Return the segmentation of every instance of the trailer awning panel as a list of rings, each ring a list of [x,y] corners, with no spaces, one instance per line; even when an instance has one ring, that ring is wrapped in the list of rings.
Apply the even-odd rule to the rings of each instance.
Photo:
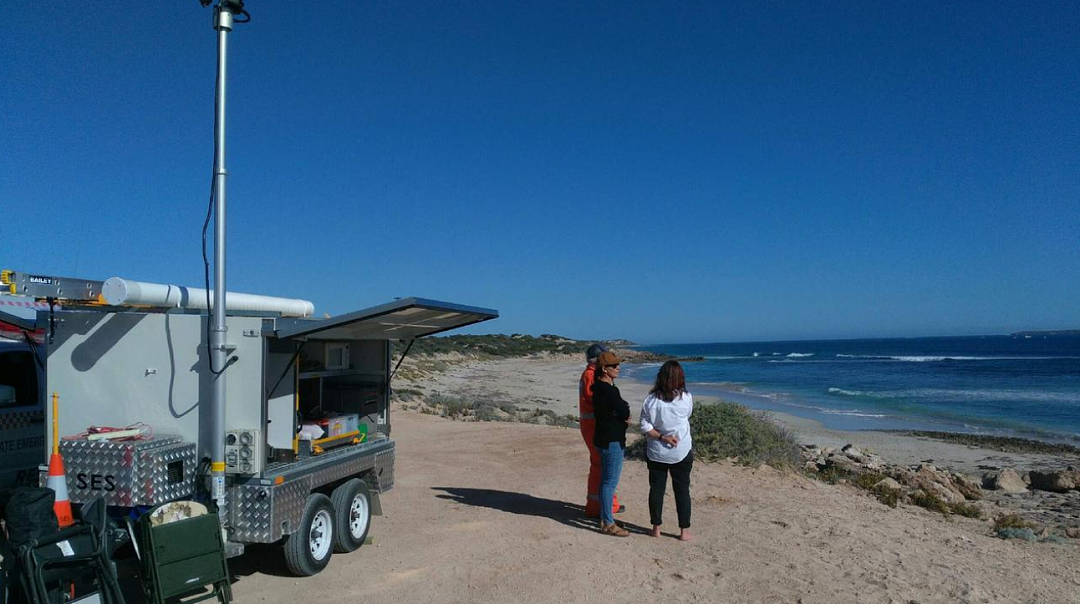
[[[432,300],[410,297],[367,309],[360,310],[327,319],[278,319],[276,337],[283,339],[335,340],[388,340],[411,339],[434,334],[493,319],[499,316],[496,310],[467,306]]]

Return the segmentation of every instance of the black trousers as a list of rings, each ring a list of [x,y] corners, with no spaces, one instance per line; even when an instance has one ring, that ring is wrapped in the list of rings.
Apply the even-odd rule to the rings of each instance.
[[[649,498],[649,507],[651,522],[655,527],[662,524],[663,504],[668,474],[671,474],[679,525],[681,529],[689,528],[691,516],[690,479],[693,462],[693,454],[691,450],[682,461],[673,464],[669,464],[647,460],[650,487]]]

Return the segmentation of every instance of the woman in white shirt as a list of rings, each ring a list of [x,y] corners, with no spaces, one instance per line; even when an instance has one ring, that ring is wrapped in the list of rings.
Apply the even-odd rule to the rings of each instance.
[[[663,504],[668,474],[671,474],[679,524],[681,541],[688,541],[692,538],[689,532],[691,513],[690,486],[690,476],[693,463],[692,444],[689,425],[689,419],[693,409],[692,395],[685,389],[685,374],[677,361],[666,361],[660,369],[654,385],[643,404],[640,417],[641,431],[647,439],[647,453],[650,485],[649,506],[652,525],[651,536],[659,538]]]

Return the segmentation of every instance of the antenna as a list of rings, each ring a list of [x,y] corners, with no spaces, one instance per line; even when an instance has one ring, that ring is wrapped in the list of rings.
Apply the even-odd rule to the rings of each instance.
[[[212,190],[214,210],[214,272],[213,305],[210,311],[210,326],[208,339],[210,370],[214,374],[211,401],[211,493],[220,513],[225,509],[225,415],[226,377],[224,373],[228,363],[226,313],[226,228],[226,172],[225,155],[227,59],[227,38],[234,24],[250,21],[250,16],[244,8],[243,0],[219,0],[214,9],[213,29],[217,32],[218,49],[215,127],[214,181]],[[214,0],[199,0],[205,8]]]

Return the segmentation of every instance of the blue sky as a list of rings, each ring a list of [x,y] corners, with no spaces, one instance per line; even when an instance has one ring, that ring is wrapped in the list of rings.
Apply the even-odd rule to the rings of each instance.
[[[497,308],[503,317],[472,331],[555,333],[581,338],[625,337],[648,343],[999,333],[1022,329],[1080,328],[1080,3],[1026,3],[568,2],[247,2],[253,20],[230,35],[228,130],[229,290],[309,298],[320,313],[336,314],[411,295]],[[200,233],[210,184],[216,44],[209,9],[178,0],[147,3],[5,2],[0,5],[0,267],[100,279],[111,276],[201,285]]]

